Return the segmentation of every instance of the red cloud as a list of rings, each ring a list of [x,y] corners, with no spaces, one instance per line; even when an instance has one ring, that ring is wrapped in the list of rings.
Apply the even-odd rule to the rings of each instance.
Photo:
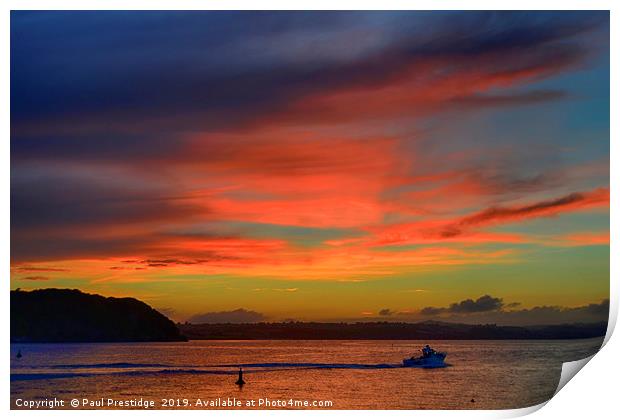
[[[379,237],[373,243],[379,245],[417,243],[423,243],[441,241],[494,242],[522,242],[528,240],[522,235],[501,233],[481,232],[474,229],[496,224],[507,223],[533,218],[554,216],[562,213],[586,210],[598,207],[605,207],[609,205],[609,188],[600,188],[587,192],[574,193],[555,199],[536,202],[530,204],[488,208],[452,221],[438,220],[431,220],[374,229]]]
[[[496,222],[520,220],[526,218],[550,216],[563,212],[609,204],[610,193],[608,188],[600,188],[590,192],[578,193],[574,193],[552,200],[543,201],[523,206],[503,207],[494,207],[486,209],[480,212],[466,217],[455,224],[462,227],[473,226],[484,224],[490,224]]]

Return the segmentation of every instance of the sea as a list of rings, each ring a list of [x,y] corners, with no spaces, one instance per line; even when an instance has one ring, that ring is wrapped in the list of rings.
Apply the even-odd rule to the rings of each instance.
[[[443,341],[287,340],[199,341],[160,343],[131,343],[11,344],[11,408],[16,409],[217,409],[221,410],[262,409],[508,409],[529,407],[549,400],[557,388],[563,362],[581,359],[596,353],[602,344],[603,337],[583,340],[511,340]],[[402,367],[402,359],[419,354],[425,344],[448,354],[443,368]],[[245,385],[237,385],[240,368]]]

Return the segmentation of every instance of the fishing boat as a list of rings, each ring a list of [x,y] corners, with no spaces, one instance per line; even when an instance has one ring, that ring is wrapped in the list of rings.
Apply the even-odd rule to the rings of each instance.
[[[403,360],[403,366],[408,367],[445,367],[445,359],[448,353],[442,352],[438,352],[433,349],[427,344],[422,350],[422,355],[418,357],[413,357]]]

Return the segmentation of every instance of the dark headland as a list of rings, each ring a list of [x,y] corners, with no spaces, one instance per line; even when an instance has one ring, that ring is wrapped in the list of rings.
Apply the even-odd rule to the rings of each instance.
[[[133,298],[116,298],[84,293],[78,290],[66,289],[43,289],[31,291],[11,290],[10,303],[11,342],[106,342],[157,341],[187,341],[172,321],[143,302]]]

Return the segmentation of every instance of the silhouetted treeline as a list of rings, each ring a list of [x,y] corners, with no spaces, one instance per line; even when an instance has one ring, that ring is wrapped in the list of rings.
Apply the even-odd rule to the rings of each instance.
[[[109,342],[132,341],[181,341],[186,340],[172,321],[146,304],[134,298],[116,298],[84,293],[78,290],[62,289],[42,289],[28,292],[19,290],[11,291],[11,342]]]
[[[600,337],[606,334],[607,323],[523,327],[488,325],[473,325],[427,321],[418,323],[380,322],[332,323],[300,322],[236,324],[178,324],[182,333],[190,339],[319,339],[327,340],[334,339],[344,340],[351,339],[386,340],[431,340],[452,339],[461,340],[484,339],[570,339]]]

